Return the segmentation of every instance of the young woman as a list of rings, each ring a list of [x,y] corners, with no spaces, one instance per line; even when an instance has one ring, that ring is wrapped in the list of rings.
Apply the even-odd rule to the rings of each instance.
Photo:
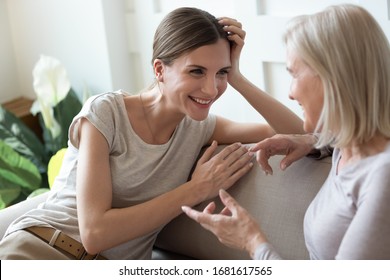
[[[0,245],[0,259],[87,259],[104,257],[110,259],[151,259],[152,247],[157,234],[164,225],[179,214],[183,204],[192,206],[217,195],[219,189],[226,189],[250,170],[252,154],[241,143],[258,141],[276,133],[302,133],[302,121],[290,111],[264,93],[250,89],[244,96],[254,103],[266,119],[270,121],[272,128],[268,125],[240,124],[209,114],[210,107],[225,92],[230,74],[232,83],[240,92],[252,87],[248,82],[237,79],[239,55],[243,45],[245,34],[239,22],[228,18],[218,20],[207,12],[193,8],[180,8],[168,14],[157,28],[153,46],[153,65],[156,81],[151,87],[136,96],[120,91],[91,97],[74,119],[69,130],[69,145],[61,171],[55,182],[54,190],[45,203],[16,220],[9,228]],[[187,181],[192,167],[202,147],[211,144],[199,161],[191,178]],[[218,155],[212,156],[218,143],[231,144]],[[278,122],[281,115],[288,121]],[[272,105],[273,111],[267,110]]]
[[[327,180],[306,212],[304,226],[306,245],[312,259],[390,259],[390,73],[390,49],[388,40],[375,19],[362,7],[351,5],[332,6],[317,14],[299,17],[292,21],[284,37],[287,48],[287,68],[292,77],[290,97],[301,104],[305,114],[304,129],[308,132],[316,132],[319,139],[312,135],[277,135],[254,146],[252,151],[258,151],[258,162],[268,174],[273,172],[267,161],[271,155],[286,154],[281,163],[281,168],[285,169],[294,161],[308,153],[317,141],[316,147],[334,146],[333,165]],[[235,200],[224,191],[220,191],[220,196],[226,207],[220,214],[212,215],[215,205],[211,204],[201,213],[186,207],[182,208],[189,216],[217,235],[220,240],[227,245],[246,250],[256,259],[279,259],[280,256],[267,241],[266,237],[257,223]]]

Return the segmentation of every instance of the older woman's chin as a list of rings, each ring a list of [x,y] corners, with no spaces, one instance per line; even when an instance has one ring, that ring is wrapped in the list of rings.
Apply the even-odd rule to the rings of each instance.
[[[310,122],[308,122],[305,118],[303,128],[306,133],[313,133],[315,131],[316,125]]]

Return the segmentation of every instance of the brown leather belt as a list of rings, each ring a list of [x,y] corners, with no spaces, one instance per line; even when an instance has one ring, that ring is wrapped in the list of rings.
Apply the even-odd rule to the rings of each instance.
[[[81,243],[70,237],[60,231],[53,228],[46,227],[42,227],[32,226],[34,227],[29,227],[25,229],[27,231],[31,233],[46,242],[53,247],[64,251],[72,255],[78,260],[107,260],[99,254],[93,255],[89,254],[85,249]]]

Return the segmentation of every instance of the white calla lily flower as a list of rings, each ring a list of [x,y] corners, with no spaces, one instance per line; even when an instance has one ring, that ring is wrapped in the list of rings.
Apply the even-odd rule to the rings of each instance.
[[[41,110],[42,117],[44,121],[46,127],[50,130],[51,134],[54,139],[60,135],[61,131],[61,127],[54,117],[54,111],[52,107],[50,105],[46,104],[40,100],[39,103]]]
[[[52,107],[56,106],[57,104],[65,98],[69,91],[71,87],[70,82],[68,78],[66,70],[60,62],[60,61],[54,58],[47,56],[41,55],[40,59],[35,66],[33,70],[33,84],[34,90],[37,95],[38,99],[44,99],[46,103]]]
[[[53,138],[56,138],[60,133],[62,129],[54,117],[53,108],[66,97],[71,87],[66,70],[60,62],[59,60],[48,56],[41,55],[33,70],[33,87],[38,99],[32,106],[31,111],[34,115],[41,112],[46,127],[51,131]]]

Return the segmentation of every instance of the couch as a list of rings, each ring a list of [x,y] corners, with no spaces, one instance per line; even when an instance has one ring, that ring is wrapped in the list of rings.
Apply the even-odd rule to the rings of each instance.
[[[307,157],[296,162],[283,172],[279,168],[280,156],[273,156],[270,161],[274,175],[266,175],[256,163],[251,171],[239,180],[227,191],[258,220],[268,238],[284,259],[308,259],[308,253],[305,246],[303,232],[303,220],[306,209],[320,188],[327,176],[331,166],[331,158],[329,157],[319,160]],[[158,236],[153,253],[153,259],[249,259],[249,255],[245,252],[229,248],[219,243],[216,237],[183,214],[174,219],[162,229]],[[7,208],[0,211],[0,236],[2,237],[6,229],[11,221],[44,200],[47,194],[43,194]],[[208,200],[194,207],[200,210],[204,208]],[[222,207],[219,199],[215,197],[218,207]]]

